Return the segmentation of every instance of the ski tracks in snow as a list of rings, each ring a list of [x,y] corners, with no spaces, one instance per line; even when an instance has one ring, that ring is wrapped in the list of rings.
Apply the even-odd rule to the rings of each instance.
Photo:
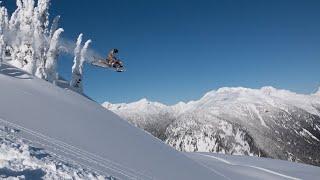
[[[267,169],[260,167],[250,165],[240,164],[236,164],[231,162],[224,159],[213,156],[197,153],[198,155],[208,157],[219,161],[229,165],[232,166],[238,166],[247,167],[261,171],[278,176],[284,178],[294,180],[301,180],[301,179],[294,177],[283,174]]]
[[[153,179],[152,177],[145,174],[136,170],[126,167],[118,163],[108,159],[104,158],[92,153],[86,151],[61,141],[50,137],[5,120],[0,117],[0,124],[3,124],[5,126],[20,130],[19,134],[19,138],[32,144],[45,148],[45,151],[63,161],[78,165],[87,169],[98,173],[102,175],[111,176],[121,179]],[[197,153],[197,155],[214,159],[231,166],[239,166],[243,167],[250,168],[283,178],[293,180],[301,180],[298,178],[294,177],[283,174],[261,167],[243,164],[237,164],[218,157]],[[221,176],[222,178],[230,180],[225,173],[222,173],[206,164],[201,162],[198,162],[202,165],[217,174]]]
[[[108,159],[101,157],[97,155],[78,148],[66,143],[47,136],[29,129],[23,127],[19,125],[7,121],[0,117],[0,123],[5,125],[19,130],[27,135],[29,139],[23,138],[20,134],[20,138],[31,143],[32,144],[36,144],[43,147],[48,152],[62,160],[76,164],[99,173],[103,175],[111,175],[117,178],[124,179],[153,179],[152,177],[145,174],[136,170],[123,166],[118,163]],[[85,165],[89,163],[94,165],[94,167],[87,165]],[[106,174],[106,172],[111,172],[113,173]],[[78,159],[78,161],[72,160],[74,159]]]

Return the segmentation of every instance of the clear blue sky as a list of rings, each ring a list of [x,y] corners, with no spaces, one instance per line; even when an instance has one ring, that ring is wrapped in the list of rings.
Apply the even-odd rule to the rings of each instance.
[[[320,0],[189,0],[96,0],[84,1],[52,0],[51,15],[62,15],[61,26],[65,29],[64,38],[75,40],[79,33],[84,33],[84,38],[91,38],[93,42],[92,48],[102,54],[106,54],[113,47],[120,49],[120,56],[125,62],[127,66],[127,72],[121,73],[100,69],[87,65],[85,69],[85,93],[99,102],[108,101],[116,103],[135,101],[145,97],[151,100],[172,104],[181,101],[187,101],[200,98],[205,92],[225,86],[241,86],[253,88],[259,88],[263,86],[270,86],[287,89],[301,93],[310,93],[316,90],[320,85]],[[62,57],[60,61],[59,71],[62,75],[69,79],[72,62],[72,57]],[[4,3],[14,5],[13,0]]]

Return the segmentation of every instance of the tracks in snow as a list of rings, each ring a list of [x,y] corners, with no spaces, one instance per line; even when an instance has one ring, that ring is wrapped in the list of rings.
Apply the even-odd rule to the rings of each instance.
[[[283,174],[267,169],[260,167],[249,165],[236,164],[231,162],[224,159],[213,156],[202,154],[198,154],[198,155],[207,157],[212,158],[219,161],[232,166],[239,166],[246,167],[254,169],[265,172],[271,174],[284,178],[294,180],[301,180],[301,179],[294,177]]]
[[[19,135],[20,138],[33,144],[39,146],[43,148],[48,152],[62,160],[69,162],[73,164],[77,164],[81,166],[94,171],[103,175],[109,176],[111,175],[114,177],[121,179],[153,179],[152,177],[136,170],[132,169],[113,161],[99,156],[71,145],[56,139],[49,137],[45,135],[23,127],[19,125],[10,122],[0,117],[0,124],[3,124],[5,126],[20,130]]]
[[[66,143],[29,129],[25,128],[21,126],[8,121],[0,117],[0,122],[3,126],[12,128],[21,131],[16,135],[22,140],[26,141],[35,146],[44,148],[46,152],[50,153],[50,155],[54,156],[63,161],[78,165],[87,169],[98,173],[102,175],[115,177],[121,179],[153,179],[152,177],[136,170],[132,169],[113,161],[99,156]],[[283,178],[293,180],[300,180],[299,178],[293,177],[261,167],[249,165],[233,163],[224,159],[218,157],[202,154],[197,155],[214,159],[231,166],[241,166],[241,167],[254,169],[260,171]],[[230,179],[224,174],[211,167],[200,162],[200,164],[226,179]]]

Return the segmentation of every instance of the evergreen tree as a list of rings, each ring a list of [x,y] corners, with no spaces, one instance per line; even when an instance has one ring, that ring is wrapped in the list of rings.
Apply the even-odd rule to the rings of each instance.
[[[9,59],[9,63],[30,73],[38,77],[54,83],[57,79],[57,63],[60,51],[63,43],[61,39],[61,34],[64,30],[59,27],[59,22],[60,16],[56,16],[50,26],[49,17],[49,10],[50,0],[16,0],[16,10],[9,16],[6,8],[1,6],[1,0],[0,3],[0,65],[5,59]],[[81,46],[82,40],[82,35],[81,33],[77,40],[76,46],[74,50],[74,64],[72,68],[72,79],[70,83],[71,87],[79,92],[83,92],[81,80],[83,72],[83,66],[86,59],[87,50],[91,40],[87,41],[82,48]],[[69,47],[69,51],[74,48]]]

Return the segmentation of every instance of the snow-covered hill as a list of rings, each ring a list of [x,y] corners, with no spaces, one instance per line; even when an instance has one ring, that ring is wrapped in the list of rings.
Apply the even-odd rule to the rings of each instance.
[[[234,88],[222,88],[216,91],[211,91],[199,100],[186,103],[181,102],[173,106],[168,106],[154,102],[150,102],[145,99],[134,103],[126,104],[116,104],[104,103],[103,106],[139,127],[143,128],[173,147],[180,151],[195,152],[216,152],[230,154],[236,154],[267,157],[298,162],[302,162],[315,165],[320,165],[320,92],[308,95],[298,94],[285,90],[280,90],[270,87],[264,87],[260,89]]]
[[[16,169],[0,169],[0,173],[18,175],[24,172],[28,173],[28,169],[21,169],[21,167],[27,167],[31,170],[37,169],[40,165],[53,164],[57,167],[70,164],[69,175],[73,176],[72,172],[78,171],[88,176],[90,172],[107,177],[111,176],[122,179],[211,179],[219,177],[217,174],[202,166],[150,135],[128,123],[96,103],[73,91],[57,87],[43,80],[39,79],[11,66],[4,64],[0,68],[0,126],[13,129],[15,133],[13,138],[1,137],[2,142],[1,151],[7,151],[1,156],[18,156],[21,149],[23,156],[27,157],[27,160],[17,160],[16,166],[20,168],[19,172],[15,173]],[[51,161],[47,162],[40,160],[36,160],[34,155],[30,155],[29,147],[42,148],[59,162],[65,162],[60,165]],[[12,168],[12,161],[8,159],[1,159],[0,164],[9,164],[4,167]],[[45,168],[34,173],[40,173],[54,171]],[[80,169],[72,171],[72,167],[78,167],[86,169],[89,173]],[[5,145],[5,140],[13,143]],[[13,150],[10,146],[17,146]],[[63,171],[68,168],[62,168]]]
[[[236,157],[221,156],[213,153],[207,154],[195,154],[183,153],[176,151],[159,140],[133,126],[89,99],[70,90],[58,87],[37,78],[9,65],[3,64],[0,69],[0,179],[7,179],[134,179],[173,179],[177,180],[194,179],[305,179],[315,179],[320,176],[320,168],[298,164],[270,160],[246,158],[240,160]],[[141,105],[149,104],[144,101]],[[280,167],[275,170],[274,166]]]

